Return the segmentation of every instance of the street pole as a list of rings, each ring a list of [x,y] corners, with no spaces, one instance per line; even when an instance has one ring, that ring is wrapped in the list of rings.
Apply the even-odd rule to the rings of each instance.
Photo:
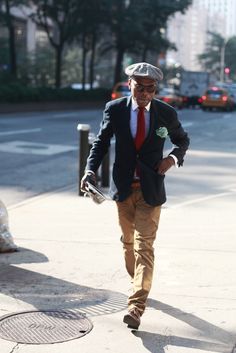
[[[80,189],[80,182],[84,174],[85,167],[86,165],[87,159],[89,152],[89,137],[90,125],[86,124],[78,124],[77,129],[79,131],[80,143],[79,163],[79,165],[78,192],[80,196],[83,195],[83,194]]]
[[[220,80],[223,84],[224,80],[224,74],[225,58],[225,51],[226,43],[224,40],[222,47],[221,46],[221,51],[220,55],[221,53],[220,64]]]

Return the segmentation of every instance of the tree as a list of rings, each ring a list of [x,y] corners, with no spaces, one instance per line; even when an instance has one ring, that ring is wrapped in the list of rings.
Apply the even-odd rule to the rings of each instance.
[[[227,41],[221,34],[214,32],[210,32],[209,30],[208,34],[209,36],[204,53],[199,55],[198,58],[201,63],[205,69],[215,75],[219,79],[223,78],[225,66],[230,68],[230,76],[235,79],[236,73],[236,64],[234,58],[236,54],[236,36],[231,37]]]
[[[156,1],[144,0],[142,3],[142,8],[141,12],[143,17],[143,26],[141,48],[142,46],[142,60],[146,60],[148,52],[158,54],[162,52],[166,52],[167,49],[175,49],[174,44],[169,41],[165,36],[168,20],[170,16],[177,12],[181,12],[184,13],[188,7],[192,2],[192,0],[184,0],[176,1],[162,0]]]
[[[229,76],[232,80],[236,80],[236,63],[235,59],[236,55],[236,36],[232,36],[234,37],[229,38],[227,42],[226,41],[225,54],[225,67],[226,67],[230,68],[230,72]]]
[[[81,35],[82,51],[82,84],[83,88],[84,88],[87,77],[86,73],[87,55],[90,51],[89,72],[89,79],[90,87],[93,88],[94,78],[94,68],[95,62],[96,48],[100,38],[102,37],[104,27],[104,23],[106,23],[106,6],[107,4],[106,0],[99,0],[101,1],[93,0],[88,0],[83,3],[80,13],[81,17],[80,31]]]
[[[1,0],[0,3],[0,21],[7,27],[9,35],[8,36],[9,59],[10,72],[13,77],[17,79],[17,63],[16,50],[15,29],[14,18],[11,13],[12,6],[13,7],[19,7],[27,4],[29,2],[26,0]]]
[[[37,24],[43,27],[47,34],[50,42],[53,47],[55,51],[56,57],[55,74],[55,86],[60,88],[61,84],[61,77],[62,59],[63,51],[67,43],[71,42],[75,37],[77,33],[78,27],[78,23],[80,20],[79,12],[80,10],[81,1],[77,0],[31,0],[35,6],[34,11],[31,17]]]
[[[124,56],[128,52],[133,53],[138,50],[143,31],[143,18],[142,14],[143,6],[143,1],[139,0],[108,0],[107,9],[107,18],[108,20],[107,25],[110,30],[111,34],[111,40],[107,45],[106,50],[115,49],[115,60],[114,79],[114,83],[115,83],[121,80],[121,74]]]
[[[146,59],[148,51],[156,52],[157,55],[162,49],[166,49],[172,44],[165,38],[163,38],[162,29],[166,28],[168,18],[177,11],[183,12],[192,2],[192,0],[177,0],[173,1],[167,0],[110,0],[108,3],[108,25],[111,31],[113,39],[113,45],[116,51],[116,60],[114,78],[115,83],[121,79],[121,73],[123,60],[125,52],[134,53],[142,53],[142,59]]]
[[[225,40],[220,34],[213,32],[209,31],[208,34],[208,39],[204,53],[199,55],[198,58],[200,62],[203,66],[205,70],[209,71],[214,74],[220,79],[221,64],[222,58],[221,60],[222,51],[225,47]]]

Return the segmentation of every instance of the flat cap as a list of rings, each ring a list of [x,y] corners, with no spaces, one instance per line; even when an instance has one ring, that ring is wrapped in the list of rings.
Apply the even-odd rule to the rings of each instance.
[[[159,81],[163,79],[163,75],[162,71],[158,68],[150,64],[145,62],[140,62],[142,63],[136,63],[126,67],[125,72],[129,77],[133,77],[134,76],[136,77],[149,78],[156,81]]]

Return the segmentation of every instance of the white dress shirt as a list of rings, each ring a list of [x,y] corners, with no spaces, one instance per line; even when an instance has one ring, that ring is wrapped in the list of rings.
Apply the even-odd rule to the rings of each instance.
[[[130,127],[133,138],[135,138],[137,131],[137,124],[138,110],[139,110],[137,102],[132,98],[131,112]],[[145,137],[147,137],[150,125],[150,111],[151,101],[145,108],[144,112],[145,120]]]
[[[133,138],[135,138],[137,131],[137,124],[138,110],[138,105],[136,101],[135,101],[132,96],[131,112],[130,127],[130,128]],[[145,119],[145,137],[147,137],[150,126],[150,112],[151,102],[149,102],[144,111]],[[175,166],[178,167],[178,160],[176,156],[171,154],[168,156],[171,156],[174,160],[175,162]]]

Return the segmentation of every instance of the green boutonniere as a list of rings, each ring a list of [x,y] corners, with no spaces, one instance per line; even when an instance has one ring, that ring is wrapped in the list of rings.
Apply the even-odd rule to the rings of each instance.
[[[161,138],[166,138],[168,135],[168,131],[166,127],[161,127],[157,129],[156,130],[157,137],[158,136]]]

